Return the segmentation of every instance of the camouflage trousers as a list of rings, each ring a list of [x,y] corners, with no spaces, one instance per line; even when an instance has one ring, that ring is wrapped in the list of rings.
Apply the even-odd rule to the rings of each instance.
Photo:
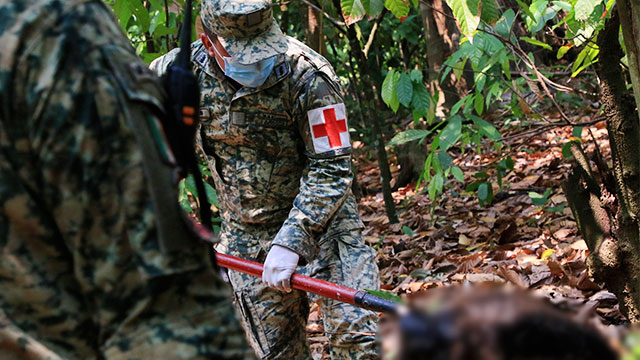
[[[323,324],[330,343],[331,359],[379,359],[376,335],[378,317],[376,313],[330,299],[321,299],[317,296],[296,290],[290,293],[286,293],[266,287],[260,279],[234,271],[229,271],[229,278],[234,289],[235,305],[250,343],[259,358],[297,360],[311,359],[309,347],[306,336],[306,328],[310,302],[320,300]],[[336,283],[358,289],[379,289],[379,275],[374,250],[363,242],[360,229],[321,239],[319,255],[314,262],[298,269],[297,273]],[[262,263],[266,256],[266,251],[261,251],[256,260]]]

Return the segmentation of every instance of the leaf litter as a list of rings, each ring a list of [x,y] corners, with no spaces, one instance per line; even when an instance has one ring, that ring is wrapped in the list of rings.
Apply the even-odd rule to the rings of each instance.
[[[586,263],[589,251],[578,231],[561,189],[562,183],[571,166],[571,160],[562,158],[562,147],[572,135],[572,127],[562,127],[528,138],[515,138],[504,143],[514,161],[514,169],[504,177],[502,190],[494,183],[493,194],[505,194],[496,198],[491,205],[481,207],[475,193],[465,192],[465,187],[471,182],[473,173],[486,171],[488,165],[500,160],[493,152],[453,154],[455,164],[465,172],[465,184],[451,179],[435,205],[430,199],[428,193],[412,183],[393,192],[400,224],[390,224],[387,218],[381,193],[365,196],[359,200],[359,210],[366,227],[363,234],[365,241],[376,250],[381,279],[381,288],[403,297],[427,291],[432,288],[454,284],[498,283],[529,290],[550,300],[553,304],[574,314],[589,317],[589,322],[604,333],[619,338],[628,323],[621,313],[615,296],[589,275]],[[314,303],[307,329],[314,359],[328,359],[328,340],[323,334],[320,307]],[[355,161],[359,171],[357,179],[361,187],[380,188],[380,178],[376,160],[361,148],[356,151]],[[607,134],[602,123],[596,123],[591,129],[605,158],[611,158]],[[529,193],[533,189],[537,194],[550,190],[546,205],[535,205]],[[391,169],[396,179],[399,169],[391,158]],[[593,151],[595,145],[591,144],[587,151]]]

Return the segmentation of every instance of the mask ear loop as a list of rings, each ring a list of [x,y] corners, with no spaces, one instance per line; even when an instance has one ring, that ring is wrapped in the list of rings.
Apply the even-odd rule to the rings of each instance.
[[[226,57],[221,54],[208,34],[205,33],[205,35],[209,41],[215,53],[221,58],[224,65],[224,71],[226,74],[227,65],[229,57]],[[219,63],[217,58],[216,57],[216,62],[221,69],[222,67]]]
[[[224,59],[225,59],[225,56],[221,55],[219,51],[215,45],[214,41],[208,36],[210,35],[205,34],[205,35],[211,44],[212,47],[217,55]]]

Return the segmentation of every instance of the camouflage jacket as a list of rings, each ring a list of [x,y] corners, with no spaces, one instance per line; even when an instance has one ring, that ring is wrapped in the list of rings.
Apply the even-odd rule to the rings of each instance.
[[[165,186],[159,189],[172,196],[177,209],[177,190],[173,177],[173,168],[159,158],[166,154],[161,148],[142,149],[132,124],[135,118],[148,125],[143,132],[151,134],[164,110],[165,95],[158,79],[140,60],[108,7],[101,0],[0,0],[0,217],[0,358],[7,358],[6,346],[22,354],[19,358],[55,358],[47,348],[66,359],[195,358],[241,358],[221,356],[222,350],[245,352],[245,344],[230,303],[223,301],[232,295],[213,269],[205,243],[166,254],[160,249],[158,211],[154,207],[152,181],[144,173],[143,164],[157,164]],[[181,223],[171,223],[176,230],[185,225]],[[182,232],[185,242],[191,234]]]
[[[329,63],[321,56],[297,40],[288,36],[288,51],[278,56],[274,71],[260,88],[238,88],[226,77],[199,40],[192,44],[192,61],[201,86],[201,146],[207,158],[219,196],[222,220],[222,240],[239,238],[228,234],[236,230],[249,236],[252,228],[275,227],[280,229],[274,239],[260,239],[262,249],[267,249],[272,244],[286,246],[310,262],[315,256],[322,236],[364,227],[357,213],[357,205],[351,190],[353,175],[351,169],[350,147],[342,94],[338,79]],[[328,133],[322,128],[312,131],[313,124],[310,120],[313,109],[319,111],[337,105],[338,117],[332,120],[340,125],[334,128],[333,147],[327,143],[328,136],[324,137],[324,147],[319,138]],[[152,63],[152,69],[162,74],[175,59],[180,50],[175,50]],[[229,245],[232,250],[253,252],[240,239]]]

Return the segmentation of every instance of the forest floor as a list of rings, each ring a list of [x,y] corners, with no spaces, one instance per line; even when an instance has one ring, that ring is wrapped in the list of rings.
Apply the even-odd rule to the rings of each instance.
[[[571,159],[563,159],[562,146],[572,138],[572,127],[560,127],[536,134],[535,127],[525,127],[513,124],[500,130],[505,139],[502,154],[510,153],[515,167],[505,176],[502,190],[494,184],[493,194],[498,194],[490,206],[481,206],[475,193],[465,192],[465,187],[477,179],[472,175],[485,170],[502,157],[494,151],[469,152],[455,155],[454,163],[464,171],[465,183],[449,179],[450,185],[434,204],[422,188],[416,190],[415,183],[399,189],[393,194],[397,207],[400,224],[389,224],[381,193],[364,197],[359,202],[360,214],[366,226],[364,240],[377,250],[383,289],[405,297],[437,287],[455,284],[499,283],[531,291],[546,297],[555,305],[585,319],[610,337],[617,338],[626,321],[620,312],[616,297],[589,276],[585,263],[588,253],[587,246],[581,237],[562,191],[562,184],[571,167]],[[329,359],[327,339],[324,335],[318,306],[313,306],[308,331],[315,359]],[[356,157],[359,184],[370,189],[380,188],[378,164],[362,151]],[[587,153],[594,151],[596,141],[604,159],[610,159],[610,150],[604,121],[583,129],[581,138],[588,144]],[[534,205],[528,192],[543,193],[550,188],[549,203],[542,206]],[[574,122],[588,122],[598,116],[596,110],[582,109],[583,114],[574,116]],[[528,131],[530,135],[510,137]],[[394,175],[400,170],[392,165]]]

